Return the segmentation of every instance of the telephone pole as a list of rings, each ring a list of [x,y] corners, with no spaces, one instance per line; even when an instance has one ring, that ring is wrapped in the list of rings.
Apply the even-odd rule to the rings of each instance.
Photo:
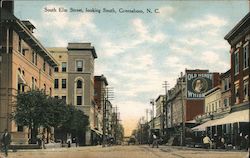
[[[108,126],[109,124],[108,120],[109,122],[108,118],[109,110],[107,106],[107,102],[113,99],[114,99],[114,97],[113,88],[111,87],[107,87],[102,90],[103,106],[103,132],[102,143],[102,147],[105,147],[107,144]]]
[[[165,135],[165,129],[168,129],[166,128],[167,126],[167,103],[166,105],[167,99],[167,95],[168,87],[169,85],[167,81],[164,81],[163,86],[163,87],[165,90],[165,98],[163,98],[163,113],[161,113],[161,117],[162,129],[162,134]]]

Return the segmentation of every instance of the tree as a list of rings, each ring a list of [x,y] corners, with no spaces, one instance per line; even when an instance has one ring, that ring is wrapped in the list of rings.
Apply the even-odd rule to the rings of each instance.
[[[85,115],[83,111],[76,109],[73,105],[69,105],[66,107],[69,114],[67,119],[62,126],[62,129],[67,132],[72,133],[76,133],[80,132],[84,130],[86,130],[86,128],[89,124],[88,116]]]
[[[36,137],[38,133],[37,129],[41,126],[49,129],[52,127],[62,129],[66,132],[71,133],[78,133],[85,130],[89,123],[88,118],[82,111],[78,110],[72,105],[67,105],[64,100],[51,97],[47,96],[43,91],[37,90],[34,90],[22,93],[17,95],[16,108],[12,115],[13,118],[18,125],[24,126],[28,126],[31,131],[31,143],[36,143]]]
[[[12,115],[17,125],[26,126],[28,126],[31,131],[31,141],[32,143],[36,143],[37,129],[41,126],[48,126],[48,116],[49,114],[47,112],[49,107],[47,99],[47,95],[42,91],[37,90],[34,90],[22,93],[21,93],[17,95],[16,106],[16,108]]]

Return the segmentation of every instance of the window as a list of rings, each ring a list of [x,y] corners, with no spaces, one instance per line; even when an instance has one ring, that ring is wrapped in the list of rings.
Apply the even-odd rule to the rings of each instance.
[[[46,85],[44,83],[44,93],[46,93]]]
[[[237,50],[234,55],[234,67],[235,75],[239,73],[239,53]]]
[[[20,36],[19,35],[18,48],[19,53],[22,53],[22,40]]]
[[[54,96],[55,100],[56,99],[60,98],[58,96]]]
[[[66,96],[62,96],[62,100],[66,102]]]
[[[51,76],[52,75],[52,71],[50,67],[49,69],[49,75]]]
[[[248,50],[249,46],[247,45],[243,47],[243,57],[244,55],[243,62],[243,68],[245,69],[249,67],[249,48]]]
[[[62,88],[66,88],[66,79],[62,79]]]
[[[60,80],[56,79],[54,81],[54,88],[57,89],[59,88],[59,81]]]
[[[77,105],[82,105],[82,96],[77,96]]]
[[[244,100],[248,100],[249,91],[248,86],[249,88],[248,84],[249,86],[248,80],[244,80],[243,84],[244,83],[243,93],[244,91]]]
[[[77,62],[76,60],[76,64],[77,72],[82,72],[83,70],[83,61],[82,60],[78,60]]]
[[[77,88],[82,88],[82,81],[81,80],[77,80]]]
[[[67,63],[66,62],[62,62],[62,72],[66,72],[67,70]]]
[[[19,132],[23,132],[23,126],[18,125],[17,128],[18,133]]]
[[[58,72],[58,67],[54,67],[54,72]]]
[[[234,88],[235,94],[235,103],[239,103],[239,84],[235,84],[235,90]]]
[[[49,88],[49,95],[52,96],[52,90],[53,89]]]
[[[228,99],[226,97],[224,100],[224,107],[227,107],[228,101]]]
[[[46,62],[44,58],[43,65],[43,71],[46,71]]]
[[[229,78],[225,78],[223,81],[224,85],[224,91],[226,91],[230,89],[230,82]]]
[[[36,64],[35,63],[35,53],[36,52],[32,51],[32,63]]]
[[[32,86],[31,84],[33,91],[35,88],[35,80],[33,76],[32,79]]]

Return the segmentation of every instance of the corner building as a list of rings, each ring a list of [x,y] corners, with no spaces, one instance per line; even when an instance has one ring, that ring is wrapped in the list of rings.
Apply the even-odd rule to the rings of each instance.
[[[95,112],[94,89],[94,61],[97,57],[94,47],[89,43],[68,43],[68,48],[48,48],[52,55],[58,62],[59,66],[55,68],[54,91],[53,97],[54,96],[65,100],[67,104],[72,104],[78,109],[83,111],[89,118],[89,123],[90,123],[89,127],[84,135],[80,140],[83,145],[92,145],[91,134],[91,130],[95,128],[94,122],[95,118]]]
[[[12,144],[27,144],[31,136],[30,131],[27,127],[21,126],[17,126],[14,121],[10,118],[11,114],[15,109],[16,94],[20,93],[34,89],[44,90],[48,95],[52,95],[53,87],[53,67],[57,65],[56,61],[39,41],[33,34],[33,30],[36,27],[28,21],[23,21],[14,16],[14,1],[3,1],[1,4],[1,36],[0,34],[1,41],[0,45],[2,45],[0,56],[0,136],[6,128],[11,134],[12,140]]]

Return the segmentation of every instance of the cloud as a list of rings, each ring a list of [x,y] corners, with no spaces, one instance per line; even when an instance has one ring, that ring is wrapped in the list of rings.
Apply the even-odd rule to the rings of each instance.
[[[168,21],[173,22],[174,20],[174,18],[172,18],[173,15],[176,11],[176,9],[170,6],[164,6],[160,8],[159,7],[160,15],[159,13],[160,19],[161,17],[164,21]]]
[[[227,23],[227,21],[214,15],[206,15],[204,16],[199,19],[190,20],[188,23],[184,24],[184,28],[187,29],[197,29],[204,28],[204,29],[208,27],[216,27],[218,28],[226,25]]]
[[[136,19],[133,19],[131,23],[132,23],[132,28],[133,28],[135,33],[139,35],[139,36],[136,42],[137,43],[139,44],[140,43],[148,42],[161,43],[165,41],[166,37],[167,36],[163,33],[159,31],[157,32],[156,33],[154,29],[148,27],[142,20],[143,19],[138,18],[134,18]]]

